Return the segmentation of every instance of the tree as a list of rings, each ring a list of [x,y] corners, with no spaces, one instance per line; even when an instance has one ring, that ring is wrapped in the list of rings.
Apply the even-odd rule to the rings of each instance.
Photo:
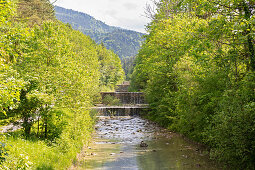
[[[225,162],[236,165],[241,168],[254,169],[254,144],[255,136],[254,132],[255,110],[254,103],[255,99],[254,58],[254,31],[255,11],[254,1],[237,0],[160,0],[156,5],[156,14],[149,13],[153,20],[147,27],[149,34],[138,55],[136,60],[136,64],[132,77],[132,86],[138,88],[142,88],[146,95],[147,101],[151,104],[152,111],[148,114],[148,118],[158,122],[162,125],[186,135],[195,140],[207,144],[211,149],[211,156]]]
[[[55,15],[54,8],[50,2],[49,0],[20,0],[18,4],[18,10],[17,8],[18,14],[17,19],[23,21],[24,21],[30,25],[30,26],[35,25],[40,25],[44,22],[42,21],[51,20],[55,20]]]

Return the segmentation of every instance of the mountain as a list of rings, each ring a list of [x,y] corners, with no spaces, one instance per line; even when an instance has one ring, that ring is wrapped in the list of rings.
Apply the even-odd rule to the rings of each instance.
[[[119,27],[110,26],[101,21],[97,20],[93,17],[87,14],[69,9],[66,9],[55,5],[55,10],[56,18],[61,21],[65,23],[69,23],[74,29],[78,30],[91,37],[97,44],[103,43],[107,49],[111,49],[122,58],[131,56],[135,56],[137,54],[143,40],[142,37],[145,34],[134,31],[119,28]]]

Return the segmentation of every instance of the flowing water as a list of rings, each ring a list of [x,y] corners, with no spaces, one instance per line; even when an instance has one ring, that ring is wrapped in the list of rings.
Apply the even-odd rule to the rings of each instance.
[[[138,117],[117,117],[101,116],[96,127],[96,131],[93,142],[90,146],[84,149],[83,153],[80,154],[74,169],[117,170],[134,170],[138,169],[145,170],[167,170],[171,169],[184,170],[196,170],[198,169],[211,170],[222,169],[219,165],[212,161],[210,161],[204,150],[199,146],[185,139],[179,135],[158,127],[153,123],[149,122]],[[143,140],[149,147],[141,147],[140,144]]]

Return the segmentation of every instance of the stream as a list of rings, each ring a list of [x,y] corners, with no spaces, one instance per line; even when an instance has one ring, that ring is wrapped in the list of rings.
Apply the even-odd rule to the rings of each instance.
[[[189,141],[183,137],[159,127],[155,124],[146,120],[144,120],[138,117],[122,116],[114,117],[104,116],[100,116],[97,124],[95,128],[96,130],[93,141],[90,146],[86,147],[78,157],[79,157],[73,169],[110,170],[139,170],[137,169],[146,170],[167,170],[171,169],[184,170],[194,170],[199,169],[210,170],[223,169],[220,165],[210,160],[206,154],[206,151],[200,146]],[[140,147],[141,141],[144,141],[149,147]]]

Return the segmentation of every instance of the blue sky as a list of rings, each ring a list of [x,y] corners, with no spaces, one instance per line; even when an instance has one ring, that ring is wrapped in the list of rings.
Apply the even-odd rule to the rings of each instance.
[[[54,4],[65,8],[76,10],[77,11],[86,13],[96,18],[97,19],[102,21],[109,25],[133,30],[145,33],[145,25],[150,21],[149,19],[145,17],[145,10],[146,4],[151,4],[151,0],[59,0]],[[52,3],[55,0],[51,0]]]

